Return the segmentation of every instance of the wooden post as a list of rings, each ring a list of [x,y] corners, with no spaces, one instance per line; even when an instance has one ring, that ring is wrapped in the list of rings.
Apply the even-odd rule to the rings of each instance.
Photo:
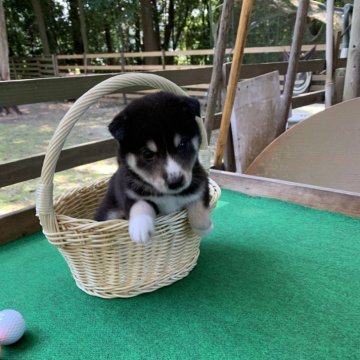
[[[121,67],[122,74],[123,73],[127,72],[126,71],[125,67],[126,63],[125,57],[123,49],[122,49],[120,53]],[[125,105],[127,105],[127,97],[125,92],[123,92],[123,100]]]
[[[57,55],[56,54],[52,54],[52,62],[54,75],[55,77],[59,76],[58,61]]]
[[[221,168],[225,147],[227,141],[230,124],[230,119],[235,96],[237,84],[239,78],[241,65],[244,51],[246,37],[250,18],[253,7],[253,0],[243,0],[236,40],[233,59],[232,63],[224,108],[216,150],[214,164],[215,168]]]
[[[334,84],[333,81],[333,26],[334,4],[334,0],[327,0],[326,5],[327,9],[326,18],[326,73],[325,96],[325,106],[327,107],[331,106],[332,102]]]
[[[16,66],[16,64],[13,57],[10,58],[13,69],[14,77],[12,78],[17,79],[18,79],[17,71]]]
[[[88,62],[87,55],[85,52],[83,55],[84,73],[87,74],[87,68]]]
[[[346,69],[345,82],[344,89],[343,100],[348,100],[360,96],[360,0],[354,0],[354,4],[352,20],[350,36],[350,42],[348,52],[348,57]]]
[[[41,67],[42,65],[39,59],[40,58],[36,58],[36,62],[35,62],[37,70],[37,77],[41,77],[42,75],[42,71]]]
[[[309,4],[309,0],[300,0],[299,5],[297,11],[293,37],[288,64],[283,94],[281,101],[280,108],[280,117],[279,128],[277,134],[278,135],[285,131],[289,113],[295,81],[299,59],[301,54],[302,36],[303,38],[304,29],[306,21],[308,8]]]
[[[162,49],[161,52],[162,52],[161,61],[162,65],[162,69],[165,70],[166,68],[166,60],[165,49]]]
[[[219,92],[220,84],[221,84],[222,68],[224,60],[226,48],[226,41],[227,39],[231,21],[231,16],[234,4],[234,0],[225,0],[223,5],[220,23],[219,33],[216,44],[214,57],[212,74],[207,98],[207,105],[205,119],[205,125],[207,133],[208,141],[210,141],[211,133],[213,129],[214,117],[215,110]]]

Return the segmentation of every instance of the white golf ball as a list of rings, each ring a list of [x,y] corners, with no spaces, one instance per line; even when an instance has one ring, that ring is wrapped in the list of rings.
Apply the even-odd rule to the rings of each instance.
[[[25,331],[25,322],[23,317],[17,310],[8,309],[0,311],[0,345],[9,345],[14,343],[18,341],[23,335]]]

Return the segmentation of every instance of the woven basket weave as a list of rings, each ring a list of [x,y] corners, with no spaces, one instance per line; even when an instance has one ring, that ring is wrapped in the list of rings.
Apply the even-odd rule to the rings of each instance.
[[[105,298],[130,297],[166,286],[188,275],[195,265],[199,254],[200,237],[192,231],[187,218],[187,212],[183,210],[156,218],[156,232],[147,245],[138,245],[131,240],[128,233],[128,220],[113,220],[98,222],[93,220],[96,209],[106,190],[109,178],[67,192],[53,202],[53,181],[56,165],[65,140],[78,119],[89,107],[103,96],[119,90],[126,91],[140,86],[168,91],[180,95],[187,95],[184,91],[173,83],[159,76],[151,74],[122,74],[104,81],[91,89],[76,101],[61,121],[50,142],[44,161],[40,182],[37,188],[37,200],[36,208],[44,233],[51,244],[55,245],[65,259],[78,287],[89,294]],[[210,157],[204,127],[201,119],[197,119],[203,136],[199,157],[204,167],[209,169]],[[210,179],[209,185],[210,193],[210,208],[214,208],[220,195],[220,190],[217,184]]]

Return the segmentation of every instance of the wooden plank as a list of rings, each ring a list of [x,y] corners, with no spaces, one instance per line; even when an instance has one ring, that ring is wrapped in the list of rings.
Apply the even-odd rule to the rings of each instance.
[[[314,84],[316,85],[311,85],[310,87],[310,91],[312,92],[324,90],[325,84],[321,85],[318,85]]]
[[[317,103],[322,103],[324,102],[325,92],[323,88],[322,90],[320,90],[308,93],[302,94],[292,98],[292,107],[293,109],[307,105]]]
[[[247,54],[274,53],[281,53],[284,51],[290,51],[290,46],[274,46],[270,47],[255,47],[245,48],[245,53]],[[302,53],[310,50],[315,45],[303,45],[301,49]],[[325,51],[326,44],[320,44],[316,46],[316,51]]]
[[[62,54],[58,54],[57,57],[58,60],[69,59],[83,59],[83,54],[65,54],[67,55]]]
[[[119,74],[110,74],[103,74],[49,78],[44,79],[18,80],[4,81],[0,82],[0,97],[2,106],[9,106],[27,104],[51,101],[58,101],[70,99],[76,99],[82,95],[88,90],[100,82],[111,77]],[[203,67],[205,68],[172,71],[174,70],[165,70],[153,73],[164,77],[181,86],[190,85],[200,83],[205,83],[210,82],[212,67]],[[129,87],[126,91],[131,92],[146,89],[138,87]]]
[[[118,74],[110,74],[106,74],[53,78],[30,80],[16,80],[0,82],[0,95],[2,106],[9,106],[35,103],[40,102],[76,99],[89,89],[98,83],[110,77]],[[165,77],[181,86],[202,83],[209,83],[211,76],[212,67],[204,67],[204,68],[181,70],[182,71],[171,70],[159,71],[154,73]],[[259,75],[278,70],[280,74],[285,74],[287,66],[285,62],[276,63],[243,65],[240,76],[242,79],[254,77]],[[312,60],[299,62],[299,71],[310,71],[319,72],[325,69],[325,60]],[[343,61],[339,61],[339,66],[343,66]],[[230,69],[230,64],[226,64],[226,68]]]
[[[312,81],[314,81],[325,82],[326,80],[326,75],[318,74],[313,74],[312,77]]]
[[[61,154],[55,171],[61,171],[82,165],[105,159],[110,158],[116,155],[117,147],[115,140],[111,139],[106,140],[96,141],[71,147],[63,150]],[[6,163],[0,165],[0,187],[11,185],[24,181],[40,177],[42,165],[44,160],[45,154],[38,155]]]
[[[65,77],[45,79],[23,80],[15,80],[3,82],[0,83],[0,95],[2,106],[7,106],[27,104],[42,102],[71,99],[75,99],[101,81],[102,81],[114,75],[109,74],[107,75],[98,75],[79,77]]]
[[[149,51],[147,52],[138,52],[124,53],[124,57],[126,58],[139,57],[161,57],[162,55],[162,51]]]
[[[165,56],[169,57],[176,56],[194,56],[198,55],[202,56],[214,54],[214,49],[199,49],[197,50],[183,50],[165,51]],[[248,54],[275,53],[282,53],[284,50],[289,51],[291,46],[272,46],[270,47],[249,47],[245,48],[245,53]],[[160,51],[152,51],[150,52],[128,52],[124,53],[124,57],[128,58],[141,57],[160,57],[164,54]],[[96,53],[92,54],[86,54],[86,58],[118,58],[122,55],[119,53]],[[60,54],[56,56],[61,60],[72,59],[82,59],[84,55],[82,54]],[[316,51],[325,51],[325,44],[316,45]],[[302,45],[302,51],[307,51],[311,49],[314,45]],[[233,51],[232,47],[225,50],[227,54],[231,54]],[[33,59],[45,59],[40,57],[38,58],[30,58]],[[22,59],[27,60],[27,57]]]
[[[241,70],[240,77],[242,79],[255,77],[263,74],[275,71],[279,71],[279,75],[285,75],[287,70],[288,62],[272,62],[274,63],[253,64],[249,64],[243,65]],[[307,60],[299,62],[298,71],[303,72],[309,71],[318,72],[325,70],[325,60]]]
[[[237,85],[233,109],[231,115],[231,125],[234,149],[236,172],[243,173],[261,151],[274,140],[279,132],[279,125],[280,90],[278,72],[272,72],[257,77],[241,81]]]
[[[308,207],[340,213],[356,217],[360,217],[360,193],[355,193],[302,184],[279,180],[240,174],[231,173],[218,170],[210,169],[210,177],[223,188],[243,193],[248,195],[272,198],[295,203]]]
[[[31,206],[2,216],[0,216],[0,245],[2,245],[23,236],[28,235],[40,231],[41,227],[38,219],[35,214],[35,207]]]
[[[246,174],[295,182],[359,193],[360,195],[360,163],[357,156],[360,152],[360,139],[358,115],[360,106],[360,98],[356,98],[327,108],[309,117],[284,133],[269,145],[254,161],[246,171]]]
[[[102,59],[111,58],[120,59],[121,57],[121,52],[117,53],[102,53],[90,54],[86,54],[86,57],[89,59],[104,58]]]
[[[250,64],[244,64],[241,69],[240,78],[242,79],[251,78],[259,75],[278,70],[280,75],[285,75],[286,73],[288,62],[272,62],[274,63]],[[298,67],[298,72],[305,72],[309,71],[313,72],[318,73],[325,70],[325,60],[318,59],[316,60],[308,60],[300,61]],[[343,67],[346,63],[346,59],[339,59],[338,67]]]
[[[116,71],[116,70],[120,71],[124,69],[128,71],[131,70],[145,70],[149,71],[154,70],[162,70],[164,66],[160,65],[123,65],[125,66],[117,65],[90,65],[86,66],[82,65],[60,65],[57,67],[61,70],[72,70],[76,69],[83,70],[108,71]],[[166,65],[166,69],[171,70],[193,69],[202,68],[206,67],[205,65]]]

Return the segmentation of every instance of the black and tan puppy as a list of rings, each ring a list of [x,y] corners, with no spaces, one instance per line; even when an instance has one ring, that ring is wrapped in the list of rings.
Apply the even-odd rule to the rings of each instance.
[[[95,219],[101,221],[119,218],[129,219],[129,233],[132,240],[138,243],[146,243],[155,231],[155,218],[157,214],[167,214],[171,212],[186,208],[188,212],[189,221],[194,230],[202,234],[210,232],[212,228],[209,207],[209,194],[207,174],[199,162],[198,153],[201,140],[200,130],[194,117],[200,116],[200,104],[196,99],[164,92],[161,92],[145,96],[131,103],[113,119],[109,126],[109,130],[119,144],[118,160],[119,168],[110,180],[108,189],[97,211]]]

